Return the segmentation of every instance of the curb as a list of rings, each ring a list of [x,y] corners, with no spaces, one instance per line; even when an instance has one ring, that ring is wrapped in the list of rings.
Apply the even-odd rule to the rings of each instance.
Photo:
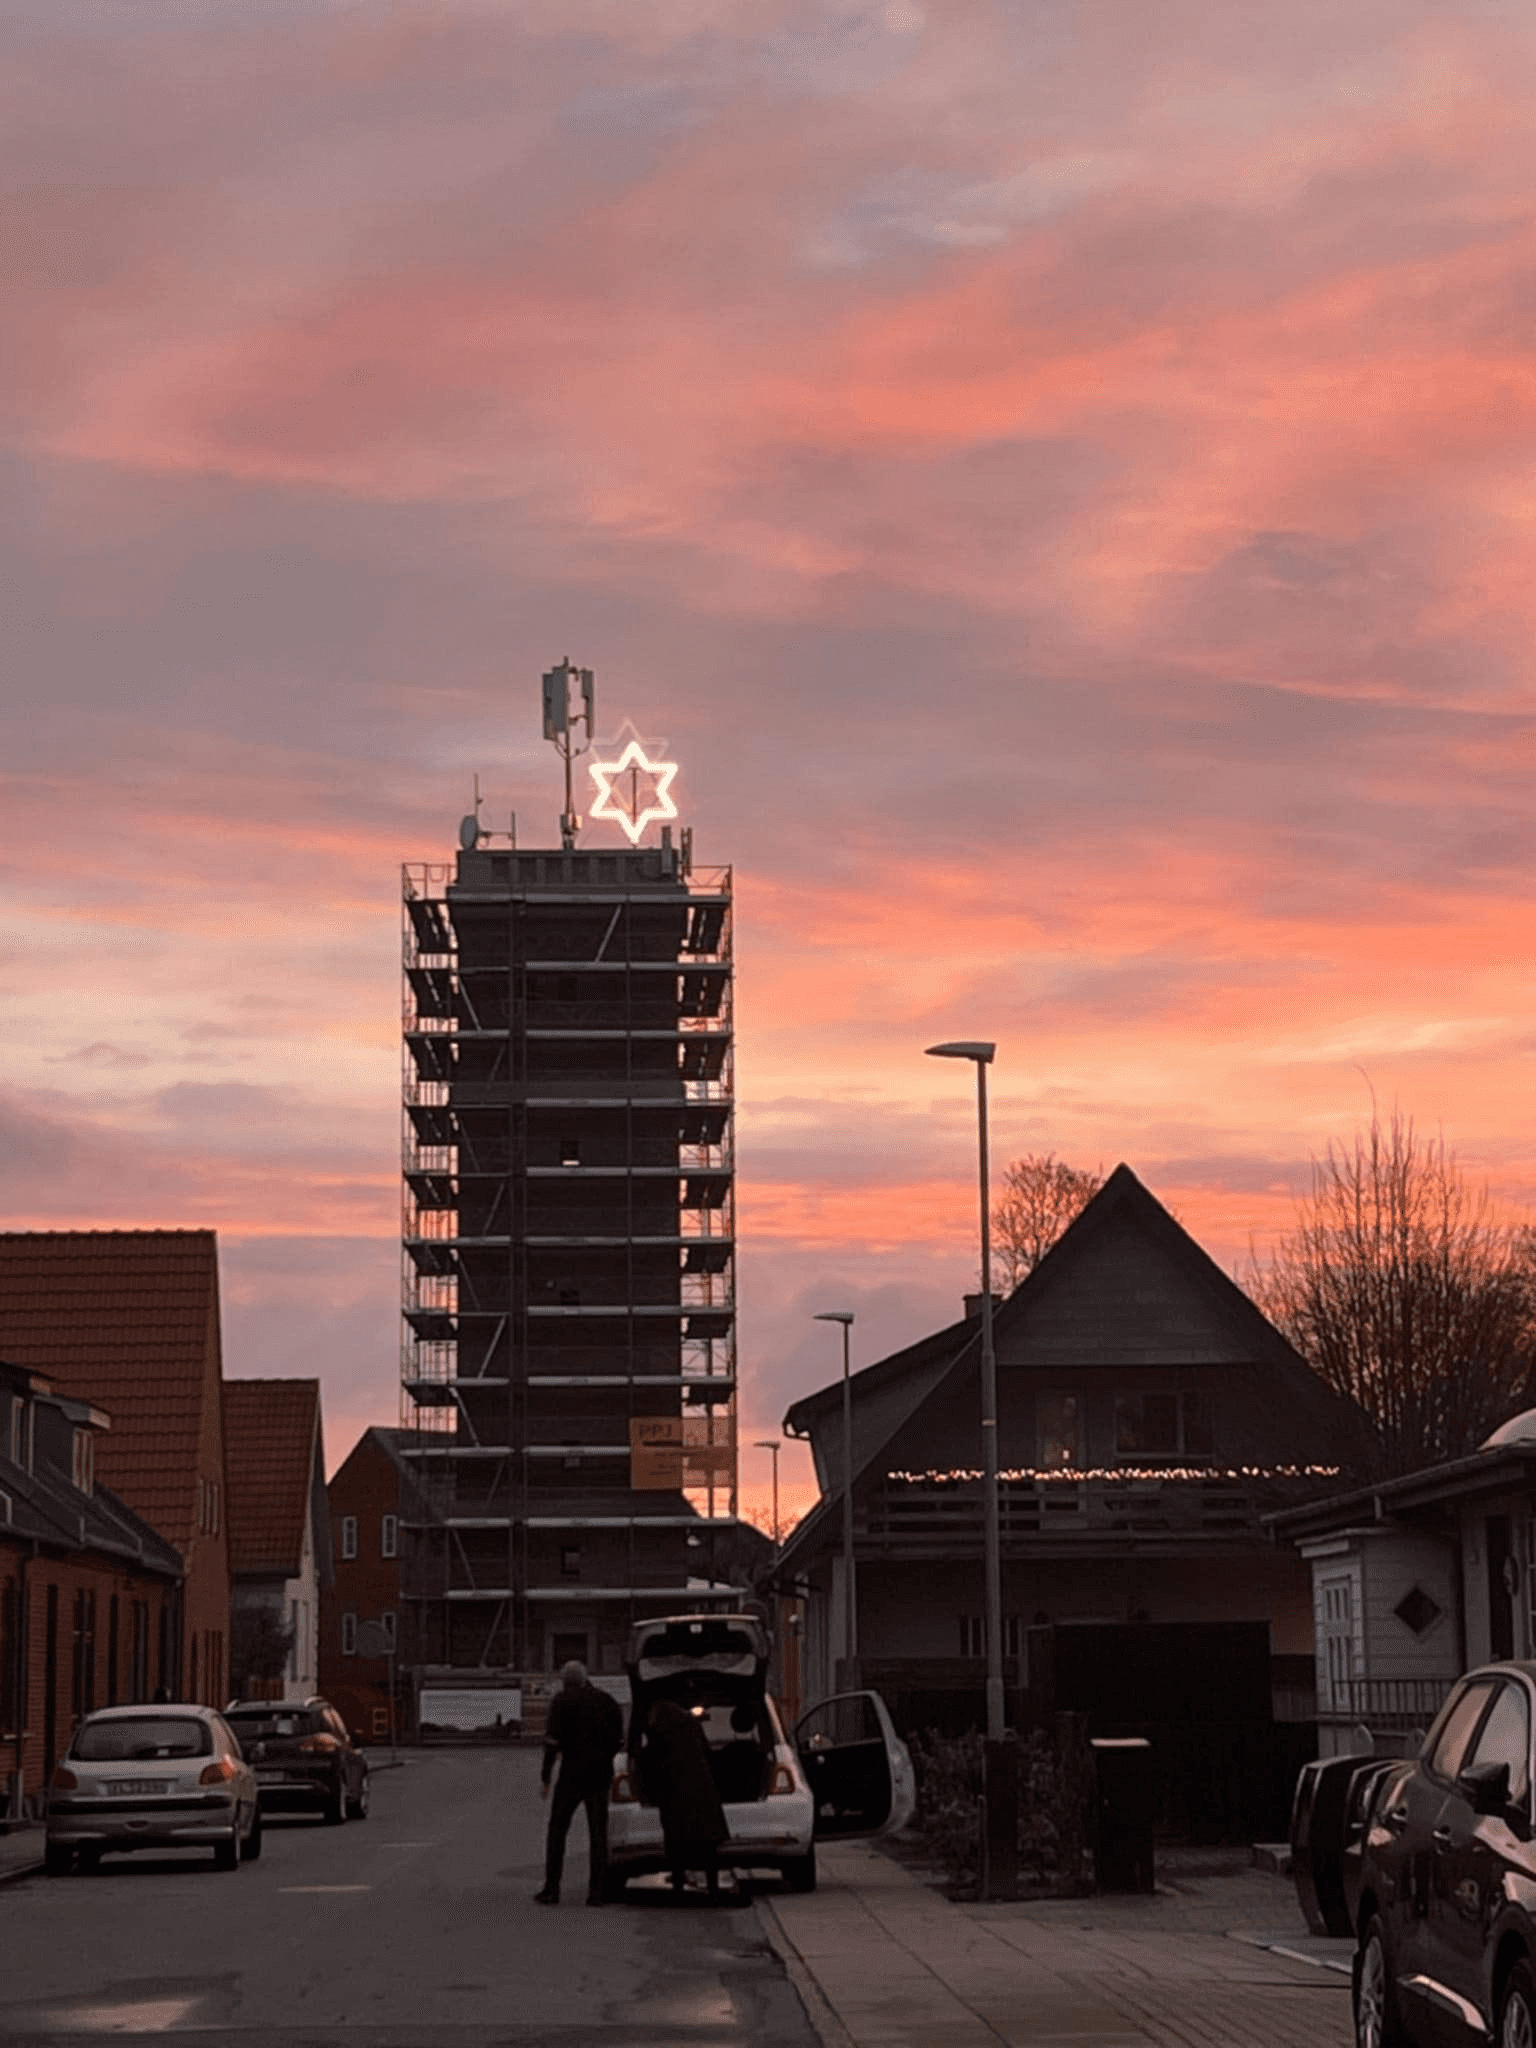
[[[857,2048],[853,2038],[831,2006],[784,1929],[771,1899],[760,1896],[754,1903],[760,1924],[774,1953],[784,1966],[787,1976],[824,2048]]]

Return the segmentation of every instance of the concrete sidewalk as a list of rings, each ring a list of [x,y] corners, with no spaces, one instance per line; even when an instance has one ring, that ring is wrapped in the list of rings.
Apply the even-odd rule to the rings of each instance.
[[[1289,1882],[1257,1870],[1180,1878],[1175,1865],[1154,1896],[956,1906],[878,1850],[853,1843],[820,1850],[821,1884],[816,1894],[763,1897],[759,1910],[828,2048],[997,2048],[998,2043],[1054,2048],[1350,2048],[1348,1943],[1314,1943],[1307,1935]]]

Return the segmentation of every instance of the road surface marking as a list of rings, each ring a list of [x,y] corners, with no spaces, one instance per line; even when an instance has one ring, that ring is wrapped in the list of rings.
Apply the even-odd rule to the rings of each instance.
[[[278,1888],[281,1894],[301,1894],[305,1895],[359,1893],[370,1891],[373,1887],[367,1884],[315,1885],[282,1887]]]

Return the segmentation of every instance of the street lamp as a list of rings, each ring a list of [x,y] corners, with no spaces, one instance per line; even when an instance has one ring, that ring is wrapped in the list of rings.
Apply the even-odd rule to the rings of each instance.
[[[754,1447],[768,1450],[772,1455],[772,1534],[776,1545],[780,1540],[779,1493],[779,1462],[780,1440],[755,1440]]]
[[[842,1528],[844,1576],[844,1654],[846,1663],[851,1667],[857,1659],[857,1613],[856,1608],[852,1486],[853,1482],[853,1457],[851,1418],[850,1329],[856,1317],[849,1310],[817,1313],[812,1319],[842,1325],[843,1399],[842,1403],[844,1470]],[[844,1683],[856,1683],[851,1668],[845,1675]]]
[[[986,1717],[988,1741],[1000,1741],[1004,1734],[1004,1692],[1002,1668],[999,1479],[996,1363],[993,1341],[993,1299],[991,1290],[989,1172],[986,1072],[995,1055],[995,1042],[954,1041],[926,1048],[928,1056],[971,1060],[976,1066],[979,1148],[981,1281],[981,1417],[985,1567]]]

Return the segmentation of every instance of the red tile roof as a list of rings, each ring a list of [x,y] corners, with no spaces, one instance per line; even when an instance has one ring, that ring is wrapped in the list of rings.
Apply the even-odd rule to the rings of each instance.
[[[112,1426],[96,1445],[96,1469],[101,1480],[170,1541],[184,1547],[197,1533],[199,1461],[206,1405],[220,1397],[220,1331],[216,1237],[211,1230],[0,1232],[0,1357],[45,1373],[59,1392],[91,1402],[108,1413]]]
[[[297,1577],[301,1567],[303,1540],[315,1476],[320,1427],[320,1388],[317,1379],[235,1379],[225,1382],[224,1401],[230,1571]]]

